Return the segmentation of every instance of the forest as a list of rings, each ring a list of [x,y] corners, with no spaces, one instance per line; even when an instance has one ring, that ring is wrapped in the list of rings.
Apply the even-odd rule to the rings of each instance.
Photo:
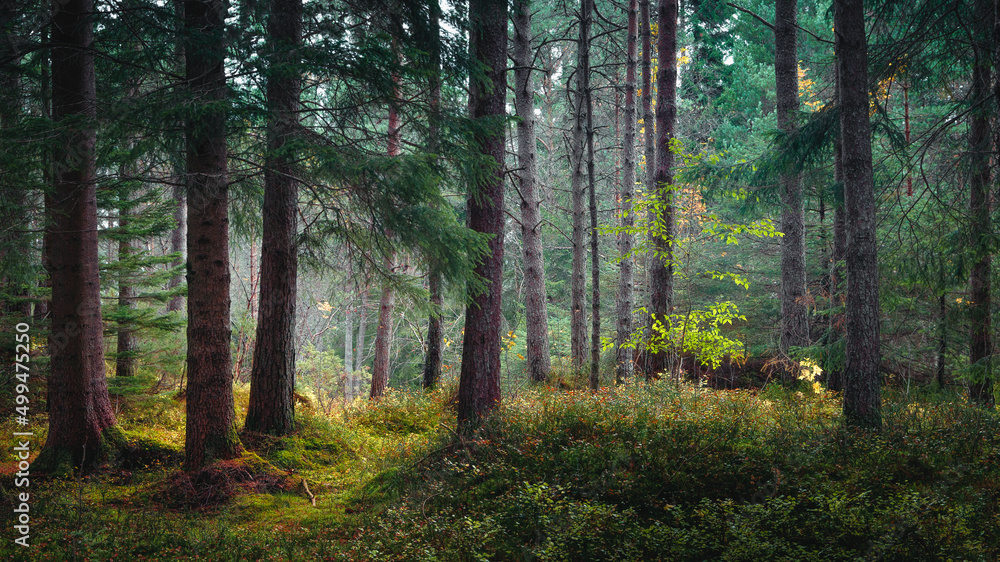
[[[0,0],[0,440],[0,517],[6,526],[0,556],[18,560],[992,560],[1000,559],[1000,435],[994,350],[994,197],[1000,196],[1000,0],[54,0],[46,2]]]

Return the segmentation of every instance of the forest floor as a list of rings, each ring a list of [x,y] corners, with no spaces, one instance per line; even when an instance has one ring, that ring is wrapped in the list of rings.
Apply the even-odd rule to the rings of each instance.
[[[184,404],[168,393],[148,394],[141,382],[116,389],[119,421],[140,447],[99,473],[81,478],[31,480],[30,547],[13,545],[10,531],[16,490],[10,462],[0,472],[2,511],[9,518],[0,558],[42,560],[995,560],[1000,559],[1000,417],[968,406],[957,395],[885,393],[883,432],[862,434],[842,427],[839,396],[805,383],[794,389],[772,384],[762,390],[713,390],[664,382],[590,391],[525,388],[506,398],[498,413],[475,436],[459,437],[454,431],[453,384],[433,393],[392,392],[379,405],[352,404],[327,417],[300,405],[297,434],[285,439],[245,438],[256,449],[244,460],[273,465],[284,475],[281,485],[259,488],[238,479],[216,482],[212,495],[178,498],[171,487],[180,470]],[[13,420],[0,425],[6,450],[12,450]],[[246,392],[237,390],[238,407],[245,407]]]

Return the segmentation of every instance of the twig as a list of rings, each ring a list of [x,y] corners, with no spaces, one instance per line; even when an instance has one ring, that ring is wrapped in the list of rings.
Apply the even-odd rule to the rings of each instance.
[[[316,505],[316,500],[314,495],[309,489],[306,479],[303,476],[302,483],[303,487],[310,500],[313,507],[317,506]]]

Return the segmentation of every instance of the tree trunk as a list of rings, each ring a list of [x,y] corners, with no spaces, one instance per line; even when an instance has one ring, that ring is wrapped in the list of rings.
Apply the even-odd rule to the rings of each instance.
[[[844,286],[845,276],[844,262],[846,255],[846,212],[843,195],[843,173],[842,140],[838,134],[834,146],[834,179],[835,187],[833,195],[834,216],[833,233],[833,249],[830,267],[830,308],[838,308],[844,304]],[[837,368],[832,368],[827,371],[827,388],[832,391],[842,391],[844,387],[844,373],[842,364]],[[844,315],[842,313],[830,316],[831,332],[828,346],[843,338]],[[835,69],[835,103],[839,104],[840,78],[839,69]],[[835,50],[839,50],[839,40],[835,40]]]
[[[531,67],[533,61],[531,19],[531,3],[527,0],[517,0],[514,7],[514,23],[515,107],[520,120],[517,126],[520,201],[524,260],[526,334],[527,370],[532,381],[545,381],[551,368],[549,347],[545,274],[541,233],[541,199],[538,187],[534,105],[534,91],[531,78]]]
[[[443,333],[441,314],[443,303],[443,296],[441,290],[441,275],[433,270],[429,275],[428,281],[429,289],[429,297],[432,310],[428,320],[428,329],[426,339],[427,349],[422,382],[423,388],[428,389],[435,387],[440,379],[441,373],[443,346],[442,347]]]
[[[782,194],[781,230],[784,234],[781,240],[781,330],[779,348],[781,353],[787,355],[791,347],[804,347],[809,345],[809,332],[806,300],[806,280],[804,210],[802,187],[798,173],[788,169],[781,176]],[[777,106],[776,113],[778,129],[790,136],[796,132],[796,116],[799,106],[796,27],[797,15],[797,0],[777,0],[775,7],[775,70]]]
[[[117,325],[116,376],[121,377],[131,377],[137,374],[138,366],[136,360],[139,344],[134,324],[129,317],[125,317]],[[137,291],[131,280],[129,270],[124,268],[119,272],[119,306],[123,312],[127,311],[130,316],[134,314],[137,308]],[[127,202],[123,201],[119,211],[119,227],[122,232],[118,247],[118,258],[120,262],[128,260],[136,251],[131,241],[126,238],[126,232],[129,222],[129,211]]]
[[[172,198],[176,205],[173,216],[175,225],[170,234],[170,252],[178,256],[170,264],[170,268],[177,268],[186,264],[187,258],[186,244],[187,230],[187,190],[185,164],[178,158],[173,161],[173,176]],[[184,47],[183,0],[173,0],[172,2],[177,23],[176,34],[177,39],[174,53],[178,75],[183,75],[185,62]],[[181,313],[184,309],[184,296],[179,294],[172,297],[167,306],[167,311]],[[177,290],[185,281],[185,273],[179,273],[170,278],[167,286],[168,290]]]
[[[244,430],[284,436],[294,429],[295,339],[297,280],[297,242],[298,186],[295,179],[295,154],[289,153],[288,144],[297,132],[301,85],[298,56],[302,35],[302,0],[271,0],[268,29],[270,59],[266,93],[269,109],[268,152],[265,164],[265,183],[258,319],[252,368],[250,396]]]
[[[844,173],[844,194],[847,230],[846,260],[847,278],[844,414],[848,425],[877,429],[881,427],[880,396],[881,378],[879,370],[880,344],[878,273],[876,238],[876,204],[874,196],[868,87],[867,51],[863,0],[835,0],[835,25],[840,41],[837,62],[841,78],[840,100],[841,110],[841,133]]]
[[[974,63],[971,88],[969,136],[970,184],[971,245],[974,255],[969,282],[970,290],[970,399],[984,408],[994,408],[994,395],[992,382],[991,301],[991,256],[992,234],[990,192],[990,158],[991,154],[990,109],[990,60],[993,54],[990,43],[990,34],[987,30],[987,22],[993,23],[992,5],[986,0],[976,0],[973,48]]]
[[[630,231],[634,226],[633,202],[635,185],[636,80],[637,52],[638,0],[630,0],[628,8],[627,43],[627,56],[625,94],[623,162],[623,175],[621,191],[621,225],[624,230],[619,238],[619,251],[621,255],[619,285],[616,306],[617,325],[615,375],[616,383],[621,383],[632,376],[634,371],[633,358],[633,349],[627,346],[633,329],[632,316],[634,297],[634,260],[632,256],[634,241],[634,236]]]
[[[423,376],[423,389],[433,388],[439,380],[441,375],[443,332],[441,314],[443,302],[441,276],[436,267],[432,263],[428,273],[429,300],[432,310],[428,318],[428,326],[426,338],[426,352]],[[429,135],[431,153],[437,154],[439,129],[441,88],[441,50],[440,27],[441,8],[438,2],[431,3],[429,23],[432,45],[431,49],[429,91],[430,99]]]
[[[575,121],[572,134],[571,163],[572,168],[571,185],[573,221],[572,241],[573,247],[571,281],[571,358],[573,370],[578,372],[584,369],[587,345],[585,278],[584,270],[586,262],[585,247],[584,171],[585,153],[587,145],[588,102],[587,90],[589,86],[589,42],[591,18],[592,0],[581,0],[580,30],[577,49],[576,88],[574,95],[574,113]]]
[[[678,7],[677,0],[659,0],[658,62],[656,122],[657,132],[654,202],[657,226],[652,234],[654,255],[650,259],[649,283],[650,287],[650,334],[654,319],[666,323],[666,317],[673,311],[673,247],[675,232],[675,223],[673,199],[673,170],[674,154],[669,146],[673,139],[676,120],[676,90],[677,80],[676,47]],[[657,353],[649,353],[648,375],[656,375],[668,370],[668,354],[664,349]]]
[[[96,95],[93,41],[92,0],[70,0],[53,4],[51,41],[52,47],[52,116],[59,129],[59,141],[53,150],[54,186],[47,210],[50,247],[49,273],[52,281],[51,324],[48,346],[51,357],[48,387],[49,431],[37,464],[51,470],[60,471],[92,467],[119,437],[108,393],[105,372],[98,253],[96,182]]]
[[[597,213],[594,142],[593,105],[592,92],[590,84],[590,29],[592,25],[593,0],[582,0],[587,7],[584,19],[586,23],[587,32],[586,67],[584,92],[586,100],[587,120],[587,165],[589,200],[592,303],[591,308],[592,327],[591,337],[590,386],[594,391],[599,388],[599,373],[601,348],[600,333],[600,295],[599,240],[597,226]]]
[[[364,366],[367,359],[366,342],[367,323],[369,302],[369,288],[366,286],[360,289],[360,301],[358,309],[358,330],[356,338],[356,344],[354,352],[354,366],[355,370],[361,370]]]
[[[187,42],[185,48],[186,78],[190,99],[195,100],[186,127],[187,150],[188,216],[187,246],[188,250],[187,409],[184,470],[194,471],[217,460],[234,458],[242,454],[242,445],[237,435],[232,386],[232,372],[230,316],[230,278],[228,228],[228,189],[226,132],[227,95],[224,65],[226,2],[222,0],[184,0],[184,14]]]
[[[495,167],[487,180],[480,185],[470,186],[468,202],[468,223],[474,231],[492,235],[488,243],[488,251],[474,271],[484,282],[483,290],[473,296],[466,310],[463,352],[458,399],[458,420],[460,425],[469,428],[478,424],[500,401],[500,348],[504,213],[504,130],[501,125],[480,134],[476,138],[480,152],[491,159]],[[470,114],[473,119],[494,119],[505,114],[507,31],[507,3],[488,0],[469,0],[471,60],[483,66],[485,76],[474,76],[470,81]]]
[[[170,265],[173,269],[186,263],[187,212],[186,207],[186,187],[182,182],[173,187],[172,192],[176,206],[174,214],[175,227],[171,230],[170,239],[170,252],[179,255]],[[184,296],[175,294],[168,303],[167,310],[173,312],[181,312],[184,307]],[[175,290],[184,283],[184,274],[179,274],[170,278],[168,285],[168,290]],[[176,181],[184,182],[183,170],[178,170]]]
[[[350,375],[354,369],[353,365],[354,327],[353,310],[354,300],[348,288],[347,295],[348,293],[347,302],[345,308],[344,337],[344,370],[347,375]],[[353,277],[350,273],[349,268],[348,279]]]
[[[393,319],[392,315],[395,302],[395,294],[388,280],[384,286],[380,297],[378,322],[374,344],[374,354],[370,392],[370,399],[378,399],[384,396],[388,383],[390,351],[393,334]],[[395,265],[395,255],[389,259],[387,265],[391,270]]]
[[[388,381],[389,359],[391,340],[393,336],[392,315],[395,302],[395,295],[390,281],[386,281],[383,286],[379,309],[379,317],[374,345],[374,355],[370,395],[370,399],[379,399],[384,395]],[[388,127],[388,138],[387,155],[394,158],[400,154],[401,128],[398,113],[393,105],[389,110]],[[394,252],[387,260],[386,266],[392,272],[396,266],[396,256]]]

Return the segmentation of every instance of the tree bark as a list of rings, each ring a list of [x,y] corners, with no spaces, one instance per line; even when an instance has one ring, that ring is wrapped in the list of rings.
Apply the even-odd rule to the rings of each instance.
[[[994,396],[992,380],[991,261],[992,229],[990,195],[990,178],[991,134],[989,121],[991,116],[990,89],[991,74],[990,62],[993,52],[986,22],[993,23],[992,6],[988,0],[976,0],[973,46],[974,61],[971,89],[969,134],[971,242],[974,258],[969,278],[970,294],[970,399],[984,408],[994,408]]]
[[[48,201],[49,274],[52,282],[51,325],[48,344],[51,360],[48,383],[49,431],[37,464],[52,470],[60,471],[77,467],[89,468],[102,457],[107,447],[119,437],[108,393],[105,372],[98,253],[96,183],[96,92],[93,48],[93,0],[69,0],[53,4],[51,33],[52,55],[52,118],[60,128],[58,142],[53,151],[53,192]]]
[[[284,435],[294,430],[295,338],[297,283],[297,241],[298,186],[295,178],[295,157],[287,146],[297,132],[301,85],[298,54],[302,39],[302,0],[271,0],[268,24],[269,60],[266,95],[269,108],[268,153],[265,162],[265,183],[260,281],[260,298],[251,379],[250,395],[244,431]]]
[[[877,429],[881,427],[881,376],[879,371],[880,345],[878,270],[876,240],[876,204],[874,196],[868,87],[867,51],[863,0],[835,0],[835,28],[839,36],[838,66],[841,78],[840,100],[841,110],[841,133],[844,173],[844,194],[847,230],[846,261],[847,278],[844,410],[845,420],[848,425]]]
[[[673,247],[675,232],[673,184],[673,169],[674,155],[670,145],[673,139],[676,120],[676,96],[677,78],[676,49],[678,6],[677,0],[660,0],[658,10],[658,62],[656,122],[657,129],[655,187],[652,193],[655,202],[656,226],[652,234],[654,253],[650,260],[649,276],[650,294],[650,334],[654,319],[666,323],[666,317],[673,311]],[[664,349],[656,353],[649,353],[647,375],[656,375],[668,370],[668,354]]]
[[[516,0],[514,8],[514,23],[515,107],[520,120],[517,124],[520,204],[524,258],[526,337],[527,370],[531,381],[546,381],[551,367],[549,349],[545,272],[541,232],[541,200],[538,185],[534,106],[534,92],[531,76],[531,67],[533,61],[531,19],[531,2],[527,0]]]
[[[186,187],[183,183],[179,183],[173,187],[172,193],[176,206],[174,214],[175,227],[171,230],[170,239],[170,252],[179,255],[169,266],[176,268],[186,263],[187,212],[186,207]],[[184,307],[184,296],[175,294],[168,303],[167,310],[173,312],[181,312]],[[175,290],[184,283],[184,274],[179,274],[170,278],[168,285],[168,290]],[[178,170],[176,181],[184,182],[183,170]]]
[[[484,290],[473,296],[466,310],[463,352],[458,399],[458,420],[461,427],[472,428],[500,402],[500,339],[504,214],[504,128],[498,124],[490,132],[480,132],[476,139],[480,152],[489,158],[494,168],[489,178],[480,185],[471,186],[468,201],[468,222],[472,230],[492,235],[488,243],[488,251],[474,270],[485,283]],[[487,0],[469,0],[471,59],[485,68],[485,76],[475,76],[470,81],[470,114],[473,119],[496,119],[504,115],[506,94],[507,10],[506,3]]]
[[[587,166],[589,201],[590,232],[591,276],[592,302],[591,309],[592,328],[591,333],[590,389],[596,390],[600,387],[599,375],[601,344],[600,337],[600,294],[599,241],[597,226],[597,210],[595,166],[593,110],[593,98],[590,83],[590,29],[592,25],[593,0],[582,0],[587,6],[585,17],[587,32],[587,41],[585,85],[584,91],[587,111]]]
[[[808,313],[806,303],[806,283],[804,203],[799,173],[789,170],[781,174],[782,196],[781,229],[784,235],[781,241],[781,330],[779,348],[781,353],[787,355],[791,348],[809,346]],[[793,135],[797,129],[796,116],[799,106],[796,24],[797,18],[797,0],[777,0],[775,7],[775,68],[777,104],[776,113],[778,128],[787,135]]]
[[[428,327],[426,337],[426,352],[423,376],[423,388],[428,389],[436,385],[441,376],[443,331],[441,314],[443,302],[441,276],[437,268],[431,263],[428,274],[429,299],[432,310],[428,318]],[[429,86],[430,102],[429,129],[430,149],[433,154],[437,154],[439,129],[441,92],[441,50],[440,27],[441,8],[439,3],[433,2],[430,7],[429,25],[432,44],[429,64],[430,82]]]
[[[185,46],[186,78],[190,99],[194,100],[187,120],[186,133],[187,146],[188,222],[187,245],[188,249],[187,412],[184,470],[194,471],[217,460],[236,458],[244,450],[237,435],[232,388],[232,372],[230,316],[230,279],[228,227],[228,189],[226,132],[227,95],[224,65],[226,2],[222,0],[184,0],[184,14],[187,42]]]
[[[634,297],[634,260],[632,256],[635,236],[630,232],[634,225],[633,203],[635,188],[635,176],[636,88],[637,46],[637,33],[639,4],[637,0],[630,0],[628,8],[627,41],[627,55],[625,93],[623,161],[623,169],[621,193],[621,224],[623,231],[619,238],[619,251],[621,255],[619,285],[616,306],[617,325],[615,375],[616,383],[621,383],[632,376],[634,371],[633,356],[633,349],[627,346],[633,330],[632,318]]]
[[[390,347],[393,335],[392,314],[395,303],[395,295],[390,281],[385,281],[380,299],[379,317],[374,344],[374,354],[370,395],[370,399],[379,399],[384,395],[387,387],[388,378]],[[391,158],[400,155],[401,127],[396,107],[392,106],[389,111],[388,126],[388,138],[387,155]],[[386,265],[389,270],[393,271],[396,265],[396,256],[394,252],[387,260]]]
[[[576,90],[574,94],[574,115],[575,119],[572,136],[571,159],[572,172],[571,185],[573,221],[572,241],[573,247],[571,281],[571,360],[574,371],[582,371],[586,361],[586,343],[587,345],[585,278],[586,251],[585,244],[584,172],[585,152],[587,147],[588,99],[587,90],[589,86],[589,42],[592,4],[592,0],[581,0],[580,29],[577,47]]]
[[[384,396],[388,383],[390,351],[393,334],[393,321],[392,314],[395,303],[395,293],[387,281],[383,288],[379,304],[378,322],[374,344],[374,353],[370,394],[370,399],[378,399]],[[394,267],[395,257],[394,255],[387,264],[390,269]]]
[[[119,377],[130,377],[137,375],[138,367],[136,356],[138,352],[139,344],[134,324],[128,317],[118,323],[117,332],[116,361],[115,375]],[[137,300],[138,292],[133,284],[128,270],[124,269],[119,272],[119,307],[133,315],[137,308]],[[120,262],[126,260],[137,251],[131,242],[126,237],[126,230],[129,224],[129,214],[128,203],[123,201],[119,211],[119,227],[122,232],[122,237],[119,241],[118,250],[118,258]]]

